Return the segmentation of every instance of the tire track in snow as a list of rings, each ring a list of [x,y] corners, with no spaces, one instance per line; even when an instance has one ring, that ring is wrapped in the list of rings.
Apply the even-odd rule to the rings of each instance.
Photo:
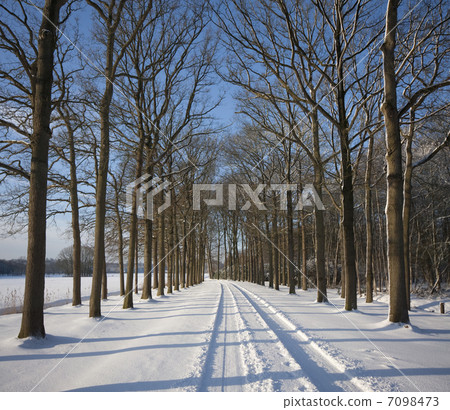
[[[247,313],[249,320],[244,318],[245,315],[239,307],[236,297],[231,289],[235,287],[227,284],[227,287],[233,299],[237,314],[236,317],[242,338],[241,348],[244,364],[248,368],[247,379],[250,385],[249,391],[318,391],[311,382],[304,374],[300,366],[291,355],[267,323],[249,301],[241,295],[241,298],[251,311]],[[255,338],[257,330],[269,337],[268,341],[259,341]],[[281,380],[287,380],[288,387],[283,388]],[[255,320],[258,324],[258,329],[252,329],[252,323],[255,327]]]
[[[221,382],[221,391],[224,392],[225,390],[225,381],[227,366],[227,341],[228,319],[228,310],[229,310],[227,305],[226,304],[224,308],[223,321],[222,320],[224,329],[223,336],[223,350],[222,361]],[[218,326],[217,332],[219,332],[219,328]]]
[[[236,299],[228,284],[225,284],[226,287],[232,300],[236,326],[238,331],[239,347],[242,367],[244,371],[246,380],[245,387],[245,391],[273,391],[272,381],[263,379],[263,375],[266,367],[263,361],[259,356],[254,344],[252,341],[252,336],[247,323],[243,318],[238,306]]]
[[[232,316],[236,317],[238,313],[238,309],[230,290],[228,286],[219,282],[221,289],[221,296],[210,338],[208,340],[208,349],[204,350],[198,359],[196,363],[203,363],[199,371],[199,381],[196,391],[240,391],[244,389],[248,381],[247,379],[248,369],[246,365],[250,362],[242,359],[242,330],[238,321],[229,319]]]
[[[307,335],[303,332],[282,312],[277,309],[264,299],[245,288],[233,283],[233,286],[240,291],[259,314],[269,327],[278,337],[286,349],[302,368],[317,388],[321,391],[373,391],[370,385],[359,379],[342,363],[330,355],[324,350]],[[297,342],[301,343],[300,347]]]
[[[186,387],[180,386],[185,391],[206,391],[207,385],[206,381],[210,375],[210,370],[212,365],[214,345],[216,341],[219,331],[219,327],[223,317],[224,303],[224,290],[222,285],[219,281],[220,288],[219,295],[219,299],[212,324],[207,330],[208,335],[204,340],[204,345],[201,349],[200,353],[195,360],[193,367],[193,369],[188,376],[186,376],[184,385],[189,384],[191,379],[197,379],[198,381],[197,385],[190,385]]]

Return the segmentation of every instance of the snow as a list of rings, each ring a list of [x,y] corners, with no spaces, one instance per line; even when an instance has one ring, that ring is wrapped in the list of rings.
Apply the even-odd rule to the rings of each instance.
[[[0,315],[0,391],[94,391],[98,392],[163,391],[204,391],[357,392],[450,392],[450,315],[440,315],[437,300],[414,300],[410,326],[392,324],[387,321],[387,305],[381,296],[372,304],[366,304],[360,298],[358,311],[349,312],[343,311],[343,301],[334,290],[329,290],[329,303],[315,303],[316,290],[298,291],[297,295],[289,295],[284,287],[279,291],[249,283],[229,281],[206,280],[203,284],[148,301],[142,301],[135,294],[135,308],[123,310],[121,296],[113,295],[102,303],[103,318],[97,319],[88,318],[88,304],[73,308],[70,304],[50,307],[45,310],[45,324],[48,335],[44,340],[17,339],[21,314]]]
[[[25,285],[25,276],[0,276],[0,314],[16,313],[20,312],[23,301],[23,297]],[[45,279],[45,307],[61,305],[72,302],[72,277],[60,275],[47,275]],[[108,291],[112,294],[119,294],[119,274],[112,273],[108,273]],[[81,277],[81,295],[83,300],[89,300],[90,292],[92,281],[92,277]],[[142,283],[143,274],[139,274],[140,283]]]

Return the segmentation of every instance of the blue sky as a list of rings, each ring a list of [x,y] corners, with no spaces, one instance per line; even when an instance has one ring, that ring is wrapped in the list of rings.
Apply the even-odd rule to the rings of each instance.
[[[49,223],[47,230],[47,258],[55,258],[63,248],[71,245],[71,241],[66,233],[70,226],[70,214],[59,217],[56,222]],[[233,120],[235,109],[235,102],[232,97],[233,89],[229,84],[225,84],[219,78],[211,92],[212,96],[220,93],[225,92],[225,97],[220,107],[215,110],[213,114],[222,125],[231,125],[230,130],[236,130],[236,121]],[[0,225],[0,259],[13,259],[27,256],[27,234],[26,232],[12,236],[5,237],[2,233]],[[79,15],[78,21],[80,33],[85,39],[91,37],[90,33],[93,25],[90,15],[90,10],[85,6],[83,1],[83,8],[76,13]],[[85,52],[81,45],[80,47],[81,51]],[[68,41],[63,37],[63,41]],[[89,54],[88,49],[85,53]],[[87,44],[84,40],[82,43]]]

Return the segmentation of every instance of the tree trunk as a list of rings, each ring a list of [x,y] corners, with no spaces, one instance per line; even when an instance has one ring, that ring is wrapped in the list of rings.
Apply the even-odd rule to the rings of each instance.
[[[123,296],[125,293],[124,270],[123,239],[122,219],[120,213],[118,205],[118,199],[116,205],[116,213],[118,232],[118,244],[119,272],[120,292],[120,296]]]
[[[141,297],[141,299],[145,300],[152,299],[152,246],[153,226],[152,221],[146,218],[145,223],[145,227],[144,250],[144,274],[143,287]]]
[[[106,261],[106,256],[104,251],[103,256],[102,273],[102,300],[107,300],[107,280]]]
[[[181,288],[185,288],[186,286],[186,275],[187,255],[187,240],[186,225],[186,221],[184,218],[183,223],[183,246],[182,259],[182,263],[181,270],[182,268],[181,277]]]
[[[289,294],[296,294],[295,287],[296,284],[295,279],[295,275],[294,268],[295,270],[294,261],[294,245],[293,222],[293,213],[292,194],[292,190],[287,190],[287,226],[288,230],[287,235],[288,244],[287,248],[289,261],[288,261],[288,274]]]
[[[306,291],[308,288],[308,283],[307,260],[307,252],[306,231],[305,222],[306,224],[305,210],[304,212],[302,209],[300,219],[301,217],[301,224],[302,246],[302,250],[301,248],[302,256],[302,290]]]
[[[134,290],[135,294],[138,294],[139,290],[139,282],[138,284],[139,278],[138,276],[139,272],[139,268],[138,270],[139,262],[139,252],[138,235],[138,231],[137,234],[136,242],[135,257],[135,266],[136,266],[134,278],[135,278],[135,283]]]
[[[342,244],[340,253],[341,255],[341,298],[345,299],[346,289],[345,283],[346,277],[346,271],[345,258],[343,242],[344,243],[343,223],[342,208],[341,210],[340,230],[341,242]]]
[[[224,267],[225,279],[229,279],[228,274],[228,270],[227,272],[228,267],[227,262],[227,234],[226,227],[225,225],[224,236]]]
[[[372,158],[374,139],[373,132],[369,137],[369,142],[367,154],[366,172],[365,179],[365,208],[366,230],[366,303],[373,303],[373,236],[372,211],[372,197],[371,188]]]
[[[389,292],[390,296],[389,317],[390,322],[409,322],[406,293],[405,276],[402,209],[403,205],[403,188],[402,159],[400,130],[397,106],[395,67],[395,43],[397,19],[398,0],[388,0],[386,19],[385,41],[382,47],[383,57],[384,88],[385,92],[382,110],[384,117],[386,132],[387,193],[386,216],[388,252]]]
[[[174,290],[179,292],[180,288],[180,256],[181,254],[179,245],[177,243],[176,247],[175,256],[175,285]],[[178,241],[178,234],[176,231],[176,241]]]
[[[327,281],[325,269],[325,236],[324,215],[324,211],[318,208],[317,203],[314,208],[315,224],[315,245],[316,267],[317,289],[317,302],[327,302]],[[317,109],[313,108],[310,116],[311,120],[314,149],[314,187],[320,199],[322,199],[323,171],[320,151],[319,130],[319,125]],[[313,95],[315,101],[315,92]]]
[[[290,264],[287,259],[288,251],[288,222],[286,217],[285,221],[285,225],[283,227],[283,233],[281,238],[282,244],[280,248],[282,252],[281,258],[282,266],[282,283],[284,286],[288,286],[288,263],[290,266]]]
[[[218,224],[218,235],[217,233],[218,239],[217,257],[217,279],[220,279],[220,236],[220,227]],[[242,249],[244,249],[243,247]]]
[[[165,287],[165,251],[165,220],[164,215],[162,212],[159,216],[159,238],[158,242],[159,252],[159,270],[158,287],[157,296],[163,296]]]
[[[94,257],[93,272],[90,301],[89,317],[101,317],[101,287],[105,248],[105,225],[106,203],[106,192],[109,163],[109,116],[110,106],[113,94],[113,86],[110,79],[113,54],[113,41],[108,40],[107,62],[105,71],[105,75],[107,79],[103,96],[100,105],[100,135],[101,141],[100,156],[96,186],[95,234],[94,243]]]
[[[175,292],[180,290],[180,254],[179,239],[177,219],[175,203],[175,199],[173,195],[172,199],[172,203],[174,208],[173,212],[174,212],[173,220],[174,222],[174,246],[176,247],[175,252],[175,284],[174,288]]]
[[[238,225],[236,213],[234,213],[233,216],[233,260],[234,268],[235,280],[240,280],[240,269],[239,262],[238,241]]]
[[[342,196],[343,219],[342,224],[344,241],[343,241],[345,273],[345,309],[350,310],[357,309],[356,270],[355,260],[356,256],[354,239],[353,214],[353,181],[352,183],[353,173],[351,163],[350,152],[348,148],[348,136],[341,136],[342,140],[341,148],[342,154],[342,168],[343,173]]]
[[[338,284],[338,270],[339,260],[340,242],[340,238],[341,234],[340,223],[339,226],[336,237],[336,244],[334,260],[333,284],[336,287]]]
[[[241,254],[240,256],[242,268],[242,281],[246,281],[246,270],[247,269],[246,262],[246,257],[245,242],[244,227],[242,223],[241,228]]]
[[[250,276],[251,278],[251,257],[250,238],[248,234],[246,236],[246,262],[247,268],[246,277],[246,281],[251,281]]]
[[[296,264],[298,281],[297,282],[297,288],[301,290],[303,278],[302,272],[300,267],[302,263],[301,258],[302,254],[301,253],[302,242],[301,231],[301,225],[300,210],[297,222],[297,259]]]
[[[338,131],[340,140],[341,156],[341,163],[342,183],[341,194],[343,221],[342,220],[344,242],[343,240],[345,272],[345,309],[350,310],[357,309],[356,272],[355,260],[356,256],[354,234],[354,217],[353,210],[354,206],[353,191],[353,173],[350,144],[349,139],[349,127],[345,105],[345,93],[342,50],[340,37],[342,28],[340,20],[338,18],[335,36],[336,60],[338,81],[337,90],[337,99],[339,122]]]
[[[317,290],[317,302],[328,302],[327,293],[327,277],[325,267],[325,234],[324,215],[324,211],[320,210],[315,207],[315,243],[316,265]],[[319,189],[315,188],[320,198],[322,198],[322,191],[321,186]]]
[[[274,288],[275,290],[279,290],[279,255],[278,224],[278,220],[276,208],[276,204],[275,203],[275,208],[272,219],[273,238],[273,242],[275,246],[275,248],[273,251],[274,278]]]
[[[153,278],[154,276],[153,285],[153,289],[158,289],[159,279],[159,273],[158,252],[158,240],[157,236],[158,236],[157,232],[154,228],[153,231],[153,236],[152,240],[153,246]]]
[[[43,310],[44,306],[45,278],[46,230],[46,209],[49,141],[51,137],[50,121],[52,106],[51,99],[53,79],[54,53],[56,45],[56,28],[59,21],[59,14],[61,7],[67,2],[63,0],[46,0],[42,13],[43,15],[38,38],[37,55],[34,90],[33,95],[33,133],[31,139],[31,149],[32,153],[30,173],[29,205],[28,220],[28,242],[25,287],[21,327],[18,337],[23,338],[32,336],[38,338],[45,337],[44,319]]]
[[[70,197],[71,207],[72,225],[73,247],[73,292],[72,305],[75,306],[81,305],[81,239],[79,219],[78,187],[76,158],[74,137],[74,133],[69,121],[67,119],[66,123],[68,134],[68,140],[70,155]]]
[[[144,243],[144,276],[142,293],[141,298],[145,300],[152,299],[152,271],[155,267],[155,263],[152,266],[153,235],[153,221],[146,217],[144,224],[145,228]],[[151,178],[153,175],[153,167],[152,150],[147,146],[146,172]],[[145,198],[145,216],[147,215],[147,203]]]
[[[155,261],[152,265],[153,237],[153,221],[147,217],[147,198],[145,198],[145,215],[144,230],[145,228],[144,237],[144,282],[142,286],[142,292],[141,299],[147,300],[148,299],[152,299],[152,279],[153,269],[155,269]],[[151,148],[151,142],[147,141],[147,153],[146,168],[145,172],[149,175],[150,178],[153,177],[153,151]]]
[[[258,283],[263,286],[265,286],[265,273],[263,245],[261,240],[258,240],[258,245],[259,261],[260,263]],[[294,294],[295,292],[295,281],[294,283]]]
[[[188,286],[192,286],[194,285],[195,263],[195,255],[196,255],[195,251],[196,235],[196,230],[192,231],[190,235],[189,250],[189,258],[188,263],[189,261],[187,273],[188,277]],[[191,227],[194,223],[194,220],[192,220],[192,223]]]
[[[255,267],[254,248],[254,242],[253,237],[250,237],[249,240],[250,252],[249,254],[250,258],[249,263],[250,261],[250,280],[253,284],[255,281]]]
[[[268,251],[269,267],[269,288],[273,288],[274,287],[273,260],[273,250],[272,245],[268,241],[267,247]],[[271,233],[268,214],[265,215],[266,234],[273,242],[273,234]]]
[[[173,285],[174,263],[174,254],[173,250],[174,246],[174,225],[175,221],[173,215],[173,208],[169,211],[168,220],[169,224],[168,241],[168,254],[167,258],[168,262],[167,285],[167,293],[172,295],[173,291]],[[170,169],[169,172],[170,174]]]
[[[379,270],[378,268],[379,276],[379,284],[381,293],[386,287],[386,273],[387,267],[386,254],[385,241],[381,241],[378,256]],[[379,238],[386,238],[387,234],[385,231],[385,222],[382,218],[378,218],[378,222],[377,227],[378,225]],[[375,192],[375,197],[377,209],[377,214],[381,216],[380,200],[377,189]]]
[[[194,286],[196,283],[196,272],[198,260],[197,256],[198,250],[198,245],[199,239],[196,234],[198,233],[194,230],[191,235],[190,247],[189,260],[189,264],[190,268],[189,271],[189,275],[190,281],[189,279],[190,286]],[[195,223],[193,219],[192,224],[192,225]]]
[[[137,245],[138,224],[137,207],[138,200],[137,196],[140,191],[138,186],[135,186],[132,193],[132,201],[130,225],[129,242],[127,273],[125,297],[123,303],[123,309],[128,309],[133,307],[133,281],[135,265],[135,257]],[[140,127],[139,136],[139,144],[136,156],[135,178],[136,180],[142,176],[142,167],[144,143],[144,137],[142,127]],[[137,264],[136,266],[136,273],[137,271]]]
[[[410,126],[408,134],[406,138],[406,145],[405,149],[406,153],[406,158],[403,188],[404,192],[403,211],[403,231],[404,253],[405,274],[406,300],[408,310],[410,310],[410,296],[411,288],[410,290],[411,275],[410,252],[410,221],[411,205],[412,183],[411,185],[412,177],[412,144],[414,133],[414,129],[415,113],[414,109],[410,109]]]

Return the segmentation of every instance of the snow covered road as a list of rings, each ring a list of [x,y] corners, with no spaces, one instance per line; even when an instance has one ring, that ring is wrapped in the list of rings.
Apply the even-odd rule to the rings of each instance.
[[[378,301],[370,305],[362,304],[357,312],[342,312],[342,299],[330,291],[330,304],[316,304],[314,289],[291,296],[284,287],[280,292],[250,283],[208,280],[203,284],[146,302],[135,299],[135,309],[123,310],[120,297],[113,296],[102,304],[103,319],[88,319],[88,305],[75,308],[69,305],[46,309],[45,322],[48,335],[45,340],[18,340],[16,336],[20,325],[20,314],[0,316],[0,391],[282,391],[286,392],[311,391],[450,391],[450,334],[449,317],[419,309],[410,313],[413,326],[406,327],[390,324],[386,320],[387,305]]]

